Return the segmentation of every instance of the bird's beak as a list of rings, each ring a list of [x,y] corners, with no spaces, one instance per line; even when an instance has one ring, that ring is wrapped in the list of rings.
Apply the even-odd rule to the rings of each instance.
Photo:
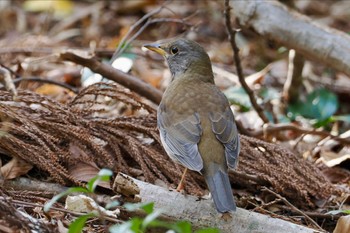
[[[161,55],[164,56],[167,54],[165,50],[162,47],[161,49],[161,45],[157,43],[152,43],[154,44],[146,44],[142,46],[144,47]]]

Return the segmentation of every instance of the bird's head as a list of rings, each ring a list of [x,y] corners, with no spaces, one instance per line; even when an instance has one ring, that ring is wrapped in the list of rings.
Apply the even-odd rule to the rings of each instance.
[[[196,72],[197,75],[202,74],[210,77],[212,73],[211,63],[208,55],[202,47],[197,43],[193,41],[181,38],[170,42],[162,43],[156,43],[143,45],[148,49],[158,53],[162,55],[166,60],[168,64],[170,70],[174,78],[175,78],[188,72]]]

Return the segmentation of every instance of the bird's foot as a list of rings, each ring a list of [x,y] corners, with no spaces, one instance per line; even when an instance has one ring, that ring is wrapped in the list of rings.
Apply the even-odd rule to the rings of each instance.
[[[184,190],[185,184],[185,179],[187,171],[187,169],[186,167],[183,173],[180,181],[176,189],[176,191],[181,192],[185,191]]]
[[[176,189],[176,191],[181,193],[185,192],[184,188],[185,188],[184,182],[180,182]]]
[[[229,222],[232,218],[232,217],[231,213],[227,212],[225,213],[223,213],[221,217],[221,219],[222,219],[227,222],[228,220]]]

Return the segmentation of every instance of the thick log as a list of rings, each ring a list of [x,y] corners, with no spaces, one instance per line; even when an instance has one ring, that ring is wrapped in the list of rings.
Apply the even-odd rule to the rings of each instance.
[[[314,22],[309,18],[289,9],[284,5],[276,1],[270,1],[252,0],[248,1],[236,0],[232,0],[231,5],[235,16],[243,27],[252,28],[261,35],[275,40],[290,48],[302,53],[307,57],[323,63],[345,73],[350,76],[350,36],[343,32]]]
[[[215,227],[219,228],[224,233],[230,233],[234,232],[245,233],[279,233],[283,232],[294,233],[310,233],[319,232],[313,229],[291,223],[290,222],[246,210],[245,209],[237,208],[237,212],[232,214],[232,219],[226,221],[221,218],[221,214],[217,213],[212,201],[213,200],[200,200],[196,197],[188,195],[183,195],[175,191],[170,191],[164,188],[147,183],[134,179],[135,183],[139,186],[142,202],[154,202],[156,208],[160,208],[164,210],[164,214],[172,219],[181,220],[187,220],[191,222],[194,228]]]

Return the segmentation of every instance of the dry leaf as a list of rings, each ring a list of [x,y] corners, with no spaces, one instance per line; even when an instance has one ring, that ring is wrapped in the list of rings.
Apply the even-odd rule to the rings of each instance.
[[[69,148],[72,155],[72,159],[85,158],[86,158],[85,162],[80,161],[78,162],[71,162],[68,166],[68,170],[70,175],[76,179],[82,181],[87,182],[91,179],[97,175],[100,170],[100,168],[92,161],[88,159],[90,156],[86,154],[86,152],[79,147],[73,143],[71,143]],[[111,189],[109,182],[100,181],[97,185],[105,188],[110,189]]]
[[[62,87],[56,85],[50,84],[43,84],[35,90],[36,93],[52,97],[52,98],[61,100],[65,100],[70,99],[67,97],[71,97],[75,94]]]
[[[28,171],[32,169],[33,166],[30,164],[21,159],[14,157],[11,161],[6,164],[0,169],[1,173],[4,179],[13,179],[25,174],[27,174]]]
[[[108,216],[115,217],[116,217],[120,214],[120,210],[118,209],[112,210],[114,211],[107,210],[99,205],[97,204],[95,200],[87,196],[83,195],[78,195],[76,196],[67,196],[66,200],[65,207],[68,210],[78,212],[89,213],[95,211],[102,213]]]
[[[23,5],[24,9],[28,11],[34,12],[53,11],[55,16],[59,18],[67,17],[67,16],[71,14],[73,10],[73,5],[72,1],[66,0],[55,1],[51,0],[44,0],[46,1],[40,0],[27,0]]]
[[[346,215],[348,216],[344,216],[340,217],[337,223],[335,230],[334,229],[333,233],[349,233],[350,231],[350,215]]]
[[[331,167],[335,166],[349,159],[350,159],[350,154],[345,154],[335,153],[331,151],[325,151],[321,150],[320,157],[317,162],[322,161],[326,166]]]

